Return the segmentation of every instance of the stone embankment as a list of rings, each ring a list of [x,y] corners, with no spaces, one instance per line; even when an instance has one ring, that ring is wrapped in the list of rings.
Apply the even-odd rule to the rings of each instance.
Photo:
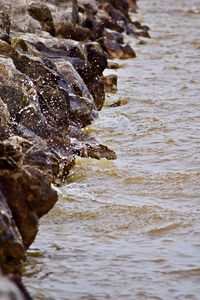
[[[137,9],[136,0],[76,0],[72,1],[62,0],[35,1],[25,0],[6,1],[0,0],[0,267],[3,274],[11,278],[20,288],[19,295],[14,291],[17,287],[10,283],[10,294],[4,287],[4,278],[0,280],[0,296],[10,300],[13,292],[17,299],[30,299],[20,281],[20,270],[25,257],[25,252],[34,240],[38,230],[38,220],[53,207],[57,200],[57,193],[51,188],[51,184],[66,178],[70,170],[74,165],[76,156],[112,159],[116,159],[116,154],[106,146],[100,144],[92,137],[82,133],[82,128],[90,124],[97,116],[97,112],[102,108],[105,98],[105,92],[116,88],[116,78],[111,76],[107,78],[103,77],[103,72],[107,67],[115,68],[116,64],[108,63],[108,59],[117,58],[125,59],[135,56],[135,52],[129,45],[124,43],[124,35],[128,34],[136,38],[140,36],[148,37],[148,27],[132,21],[129,12]]]

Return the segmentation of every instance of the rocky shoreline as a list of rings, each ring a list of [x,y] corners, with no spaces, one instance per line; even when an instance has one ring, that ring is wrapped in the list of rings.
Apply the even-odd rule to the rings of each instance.
[[[16,295],[14,299],[31,299],[21,284],[21,270],[27,249],[32,244],[38,231],[39,219],[51,209],[58,199],[57,194],[52,188],[50,184],[64,181],[75,164],[75,156],[112,159],[116,158],[115,152],[104,145],[98,143],[94,138],[82,132],[82,128],[90,124],[96,118],[104,103],[105,92],[116,91],[117,78],[113,76],[103,77],[103,71],[107,68],[117,68],[116,64],[109,61],[113,58],[123,59],[135,57],[135,53],[131,46],[124,43],[124,35],[127,34],[137,38],[141,36],[149,38],[149,28],[131,20],[130,11],[136,12],[137,4],[135,0],[76,0],[72,1],[64,0],[47,0],[44,5],[39,1],[28,1],[24,0],[8,1],[0,0],[0,176],[0,267],[2,274],[12,279],[20,288],[24,295]],[[0,295],[4,295],[6,299],[11,299],[9,289],[5,289],[4,279],[0,279]]]

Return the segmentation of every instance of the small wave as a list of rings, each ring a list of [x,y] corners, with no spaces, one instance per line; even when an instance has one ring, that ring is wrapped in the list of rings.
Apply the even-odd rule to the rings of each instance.
[[[149,230],[147,233],[147,234],[154,235],[158,235],[168,233],[168,232],[179,228],[183,226],[183,224],[181,223],[174,223],[172,224],[166,225],[166,226],[153,229]]]
[[[200,14],[200,8],[193,7],[195,8],[190,9],[186,12],[188,16],[189,13],[189,15],[194,14]]]
[[[162,272],[163,274],[172,275],[188,275],[186,276],[191,275],[200,275],[200,267],[198,267],[196,268],[184,269],[180,270],[176,270],[168,272]]]
[[[137,184],[141,184],[144,180],[144,177],[140,176],[136,176],[138,177],[129,177],[124,179],[124,183],[127,185]]]

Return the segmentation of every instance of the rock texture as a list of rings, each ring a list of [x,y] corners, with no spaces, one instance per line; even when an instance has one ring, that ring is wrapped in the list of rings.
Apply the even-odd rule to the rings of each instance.
[[[76,155],[84,157],[115,159],[116,155],[114,151],[105,146],[100,144],[92,137],[82,133],[82,128],[90,124],[97,115],[97,111],[102,109],[105,98],[105,92],[115,92],[117,88],[117,80],[116,76],[103,77],[103,72],[108,66],[107,58],[119,58],[123,59],[135,57],[135,53],[131,46],[124,43],[124,35],[128,34],[134,37],[141,36],[148,37],[148,27],[132,21],[129,14],[130,9],[135,12],[137,8],[136,0],[78,0],[70,1],[64,0],[38,1],[21,0],[9,1],[0,0],[0,266],[3,274],[20,276],[20,269],[25,256],[26,249],[31,245],[38,231],[39,219],[53,207],[57,200],[57,195],[50,185],[58,180],[64,180],[74,165]],[[25,299],[29,297],[23,292]],[[19,295],[15,299],[21,299]]]

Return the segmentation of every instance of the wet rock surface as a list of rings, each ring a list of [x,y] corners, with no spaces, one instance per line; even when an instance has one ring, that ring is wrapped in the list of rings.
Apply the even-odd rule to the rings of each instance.
[[[26,299],[20,290],[16,285],[16,284],[7,278],[4,277],[0,275],[0,299],[5,300],[14,300],[12,299],[18,300],[22,300]]]
[[[23,0],[9,1],[0,0],[0,229],[0,266],[3,274],[20,276],[20,270],[25,257],[25,251],[31,245],[38,231],[39,219],[53,207],[57,200],[57,193],[52,189],[51,184],[65,179],[74,165],[76,155],[83,157],[115,159],[117,154],[106,146],[100,144],[92,137],[82,133],[81,129],[90,124],[97,116],[97,111],[103,108],[105,97],[105,92],[115,92],[117,88],[117,77],[113,76],[104,77],[103,72],[108,66],[107,58],[131,58],[136,56],[132,47],[124,42],[124,34],[148,37],[148,27],[132,21],[129,14],[130,9],[135,12],[137,8],[136,1],[132,0],[127,1],[107,0],[89,1],[85,0],[67,1],[45,1],[45,5],[37,1],[27,1]],[[21,295],[16,290],[14,299],[29,299],[25,292]],[[9,295],[3,295],[5,299],[11,299]],[[113,63],[113,68],[119,66]],[[1,287],[0,292],[4,293]]]

